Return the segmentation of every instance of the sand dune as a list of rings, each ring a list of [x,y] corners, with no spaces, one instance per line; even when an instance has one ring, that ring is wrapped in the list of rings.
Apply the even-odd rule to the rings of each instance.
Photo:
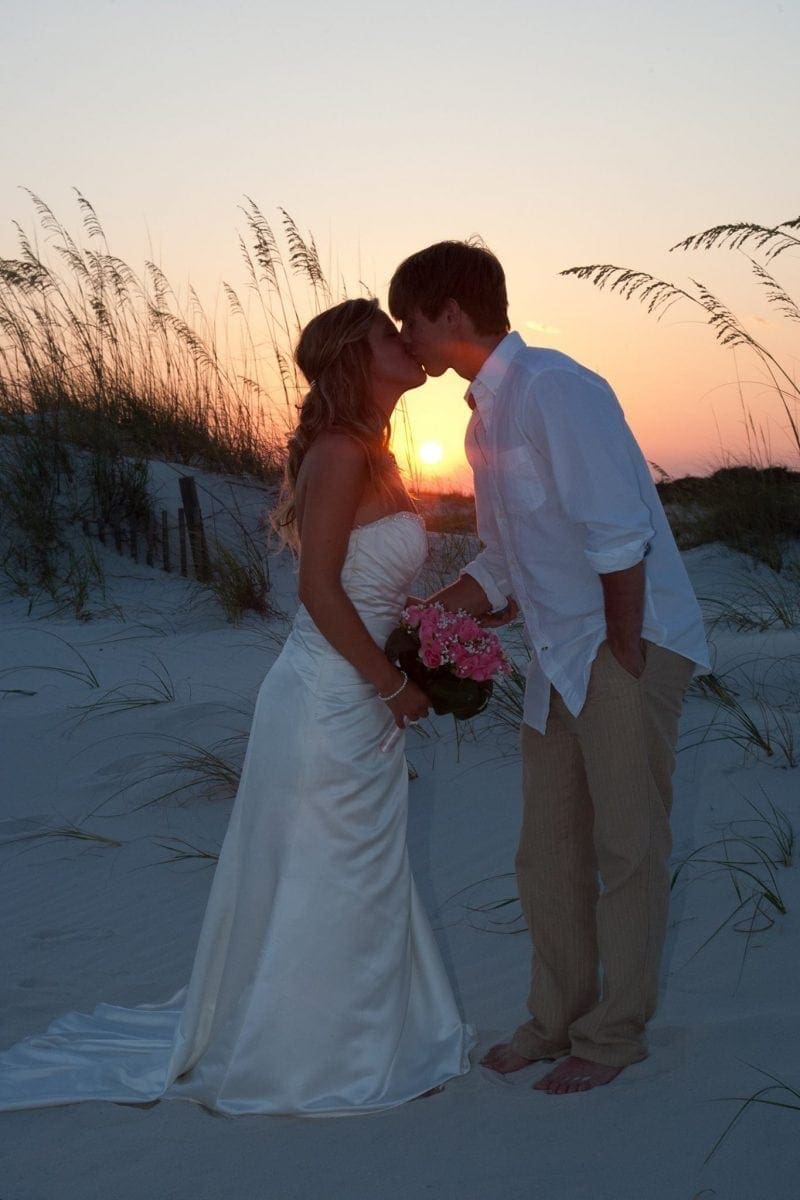
[[[704,1160],[744,1098],[770,1083],[763,1070],[800,1090],[800,879],[796,865],[771,868],[787,914],[764,902],[749,935],[752,904],[724,925],[738,901],[729,875],[681,876],[674,893],[660,1010],[651,1027],[650,1058],[585,1096],[549,1097],[530,1090],[541,1066],[501,1080],[477,1067],[438,1096],[376,1117],[329,1121],[217,1117],[179,1101],[142,1108],[95,1104],[2,1115],[2,1200],[140,1200],[145,1196],[168,1200],[327,1200],[694,1200],[797,1200],[800,1112],[754,1104],[706,1165]],[[89,1010],[100,1001],[132,1004],[167,999],[187,978],[214,866],[200,858],[165,863],[181,845],[214,851],[224,833],[231,798],[201,785],[158,799],[191,776],[158,774],[180,739],[240,760],[255,692],[279,645],[282,623],[250,619],[237,628],[227,625],[212,598],[194,585],[103,552],[110,587],[90,622],[27,612],[26,601],[8,596],[0,606],[1,679],[0,831],[5,953],[1,993],[4,1046],[37,1031],[65,1010]],[[518,764],[513,739],[493,728],[491,714],[456,736],[451,721],[434,720],[408,742],[412,767],[410,848],[415,875],[465,1013],[485,1046],[512,1029],[523,1013],[529,959],[511,873],[519,813]],[[747,804],[771,802],[798,825],[798,774],[783,753],[746,755],[733,741],[691,732],[709,728],[717,703],[694,693],[685,708],[675,810],[675,860],[725,836],[769,837]],[[800,631],[749,633],[719,626],[712,632],[718,674],[733,670],[744,703],[778,705],[800,748],[797,695]],[[717,547],[703,547],[684,556],[700,596],[737,596],[752,567]],[[273,594],[290,615],[294,592],[293,565],[285,558],[272,562]],[[171,698],[133,707],[120,702],[148,698],[156,669],[169,681]],[[264,500],[243,488],[238,500],[254,521]],[[107,840],[80,840],[65,833],[71,827]],[[796,1097],[776,1091],[766,1098],[800,1104]]]

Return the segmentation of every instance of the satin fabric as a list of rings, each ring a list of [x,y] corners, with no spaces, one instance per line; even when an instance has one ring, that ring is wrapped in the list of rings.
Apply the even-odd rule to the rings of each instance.
[[[57,1019],[43,1036],[29,1038],[0,1055],[0,1109],[24,1108],[100,1099],[132,1102],[183,1097],[224,1113],[335,1115],[375,1111],[397,1105],[468,1070],[473,1032],[463,1024],[432,933],[414,887],[406,851],[407,772],[402,738],[388,754],[378,748],[392,724],[391,712],[346,660],[331,648],[301,606],[286,644],[260,688],[238,794],[216,869],[189,985],[164,1004],[126,1008],[101,1003],[91,1015],[72,1013]],[[427,552],[424,528],[416,514],[398,513],[353,530],[341,582],[374,638],[383,645]]]

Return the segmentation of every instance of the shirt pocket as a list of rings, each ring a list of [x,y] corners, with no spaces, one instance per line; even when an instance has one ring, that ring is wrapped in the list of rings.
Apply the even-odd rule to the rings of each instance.
[[[528,450],[522,445],[505,450],[499,451],[497,457],[497,486],[506,508],[510,513],[523,514],[528,513],[542,504],[545,498],[544,485]]]

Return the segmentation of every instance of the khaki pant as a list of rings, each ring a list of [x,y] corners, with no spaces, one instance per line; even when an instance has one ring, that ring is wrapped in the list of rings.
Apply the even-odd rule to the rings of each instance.
[[[604,642],[593,665],[585,705],[575,718],[553,688],[545,735],[522,724],[523,821],[516,863],[520,899],[533,943],[532,980],[528,1006],[533,1018],[519,1027],[512,1043],[518,1054],[534,1059],[571,1053],[610,1066],[623,1066],[646,1057],[643,1028],[656,1008],[659,964],[666,927],[669,895],[671,780],[682,699],[694,665],[682,656],[645,642],[646,667],[637,681],[618,662]]]

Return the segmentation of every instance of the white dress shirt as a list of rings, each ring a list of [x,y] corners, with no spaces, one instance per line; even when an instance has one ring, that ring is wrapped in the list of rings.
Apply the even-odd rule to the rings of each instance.
[[[485,547],[463,571],[477,579],[493,608],[503,607],[509,594],[519,603],[531,652],[525,695],[524,722],[544,733],[552,683],[574,716],[583,708],[592,663],[607,634],[601,574],[627,569],[645,558],[645,604],[642,637],[694,661],[698,670],[710,669],[700,609],[645,460],[606,381],[560,352],[526,346],[519,334],[512,332],[496,347],[469,388],[475,406],[466,432],[465,451],[473,471],[478,533]]]

